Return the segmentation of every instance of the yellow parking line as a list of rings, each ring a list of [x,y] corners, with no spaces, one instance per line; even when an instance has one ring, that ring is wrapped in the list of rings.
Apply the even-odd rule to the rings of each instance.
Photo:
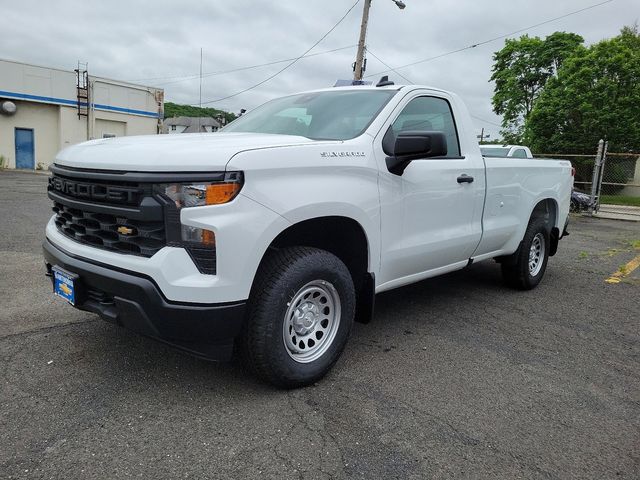
[[[622,279],[628,275],[640,266],[640,255],[639,255],[633,259],[604,281],[613,284],[620,283]]]

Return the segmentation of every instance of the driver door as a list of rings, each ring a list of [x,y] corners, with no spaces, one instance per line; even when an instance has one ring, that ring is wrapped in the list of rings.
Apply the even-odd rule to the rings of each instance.
[[[482,197],[484,193],[484,167],[478,155],[465,156],[460,150],[460,143],[453,113],[449,99],[431,95],[417,95],[403,101],[390,120],[388,127],[383,129],[375,140],[374,147],[380,167],[381,227],[381,264],[379,286],[391,288],[439,273],[457,268],[466,263],[480,240],[481,230]],[[401,175],[392,174],[387,170],[385,160],[390,154],[388,137],[383,146],[384,134],[396,136],[402,130],[444,131],[447,141],[447,155],[443,157],[426,158],[412,161]],[[473,177],[473,183],[460,183],[459,178],[464,175]]]

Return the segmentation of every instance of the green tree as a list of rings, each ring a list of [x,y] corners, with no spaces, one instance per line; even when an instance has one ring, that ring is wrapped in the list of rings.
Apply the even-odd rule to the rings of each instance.
[[[640,151],[640,37],[637,26],[623,28],[618,36],[575,51],[573,56],[565,60],[558,70],[557,77],[550,79],[534,106],[525,124],[525,140],[534,150],[564,153],[584,153],[593,152],[600,137],[609,140],[609,151]]]
[[[503,117],[503,129],[501,133],[506,141],[519,144],[523,133],[524,123],[532,111],[535,102],[549,78],[553,77],[567,58],[581,46],[584,38],[574,33],[556,32],[543,39],[536,37],[522,36],[518,39],[507,39],[502,49],[494,54],[493,73],[490,80],[495,82],[494,94],[492,99],[493,111]]]
[[[221,115],[225,118],[227,123],[231,122],[236,118],[236,114],[213,108],[199,107],[188,105],[182,105],[169,102],[165,102],[164,107],[164,118],[169,118],[181,116],[194,117],[210,117],[216,119]]]

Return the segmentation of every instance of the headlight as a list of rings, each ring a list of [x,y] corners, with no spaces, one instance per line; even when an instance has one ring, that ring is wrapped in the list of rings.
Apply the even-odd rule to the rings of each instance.
[[[173,200],[177,208],[184,208],[209,205],[223,204],[232,200],[236,197],[240,190],[242,185],[240,176],[229,176],[222,182],[158,184],[154,186],[157,193],[163,194]]]
[[[208,182],[199,180],[192,182],[154,184],[154,193],[164,200],[165,208],[165,222],[167,229],[168,245],[181,246],[187,250],[202,273],[215,274],[215,235],[213,231],[187,225],[183,225],[180,221],[180,209],[187,208],[228,203],[235,198],[242,188],[243,176],[241,172],[228,172],[222,180]]]

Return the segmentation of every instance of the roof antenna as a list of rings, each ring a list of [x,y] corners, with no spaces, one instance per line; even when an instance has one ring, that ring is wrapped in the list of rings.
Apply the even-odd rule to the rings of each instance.
[[[381,87],[385,86],[394,85],[394,82],[389,80],[388,76],[386,75],[384,76],[382,76],[380,80],[376,85],[376,87]]]

